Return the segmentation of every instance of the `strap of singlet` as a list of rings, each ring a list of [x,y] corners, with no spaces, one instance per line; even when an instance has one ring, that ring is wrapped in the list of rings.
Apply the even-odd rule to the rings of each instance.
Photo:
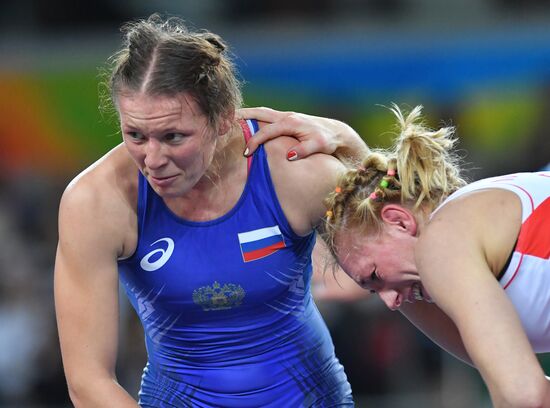
[[[249,143],[248,142],[252,136],[252,134],[250,128],[245,120],[240,120],[238,121],[242,129],[245,140],[245,143]],[[249,173],[251,168],[253,155],[251,155],[247,157],[247,167]]]
[[[517,245],[517,239],[512,250],[507,260],[505,265],[498,275],[497,278],[498,281],[500,281],[506,272],[508,268],[510,265],[515,249]]]

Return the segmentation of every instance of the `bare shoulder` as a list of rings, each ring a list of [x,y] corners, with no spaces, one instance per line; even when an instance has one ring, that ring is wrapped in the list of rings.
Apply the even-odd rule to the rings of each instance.
[[[104,209],[103,205],[115,208],[120,205],[132,205],[131,203],[136,196],[137,188],[137,168],[127,153],[123,145],[119,145],[110,151],[75,177],[68,185],[63,195],[61,202],[67,205],[75,204],[79,206],[81,211]]]
[[[451,256],[462,256],[467,257],[480,256],[485,259],[493,274],[498,274],[506,262],[515,244],[521,225],[521,203],[518,197],[510,191],[499,189],[486,189],[469,193],[447,203],[435,213],[420,235],[418,244],[417,256],[421,261],[430,262],[444,254]]]
[[[296,144],[296,140],[290,137],[279,137],[268,141],[265,145],[271,175],[277,195],[289,222],[297,234],[302,235],[309,233],[320,221],[325,211],[323,200],[335,186],[338,175],[345,170],[342,163],[334,157],[326,154],[317,153],[296,161],[289,161],[286,156],[288,149]]]
[[[128,231],[135,219],[137,198],[137,169],[122,144],[113,149],[74,178],[66,188],[61,199],[59,214],[60,240],[77,233],[84,239],[87,234],[111,238],[121,243],[116,252],[123,252],[124,243],[127,239]]]

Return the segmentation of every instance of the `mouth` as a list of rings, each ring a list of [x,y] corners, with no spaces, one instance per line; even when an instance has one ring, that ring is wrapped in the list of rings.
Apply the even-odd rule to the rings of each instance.
[[[164,177],[149,175],[151,179],[155,180],[156,181],[161,181],[169,179],[176,176],[162,176]]]
[[[168,185],[172,183],[177,176],[176,175],[170,176],[161,177],[150,175],[149,174],[149,178],[151,182],[160,187],[163,187]]]
[[[412,296],[415,301],[425,301],[430,303],[434,303],[433,302],[430,297],[425,294],[422,285],[417,282],[412,285],[411,290]]]

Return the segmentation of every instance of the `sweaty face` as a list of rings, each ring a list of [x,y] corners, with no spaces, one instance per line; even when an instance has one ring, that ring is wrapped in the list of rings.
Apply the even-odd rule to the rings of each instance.
[[[153,96],[141,93],[132,93],[119,96],[117,102],[124,142],[130,154],[155,191],[162,197],[174,197],[185,195],[192,188],[204,180],[215,150],[217,133],[209,124],[206,116],[191,97],[185,93],[175,96]]]
[[[378,293],[386,305],[392,310],[396,310],[405,302],[413,302],[417,300],[431,300],[421,284],[414,259],[414,245],[416,241],[416,237],[396,228],[384,226],[379,234],[369,235],[362,231],[350,230],[337,234],[335,242],[338,261],[344,271],[358,284],[365,289]]]

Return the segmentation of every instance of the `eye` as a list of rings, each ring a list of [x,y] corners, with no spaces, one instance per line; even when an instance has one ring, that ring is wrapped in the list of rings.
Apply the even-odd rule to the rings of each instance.
[[[138,132],[130,131],[131,132],[126,132],[126,135],[131,139],[137,141],[143,140],[144,138],[143,134],[142,134]]]
[[[375,268],[371,274],[370,277],[371,281],[375,282],[380,280],[380,279],[377,274],[377,269]]]
[[[164,137],[164,139],[168,142],[173,143],[177,143],[181,141],[185,138],[185,135],[181,133],[167,133]]]
[[[372,281],[369,279],[363,279],[363,278],[356,282],[362,288],[369,291],[371,293],[375,293],[377,292],[373,289],[372,288]]]

